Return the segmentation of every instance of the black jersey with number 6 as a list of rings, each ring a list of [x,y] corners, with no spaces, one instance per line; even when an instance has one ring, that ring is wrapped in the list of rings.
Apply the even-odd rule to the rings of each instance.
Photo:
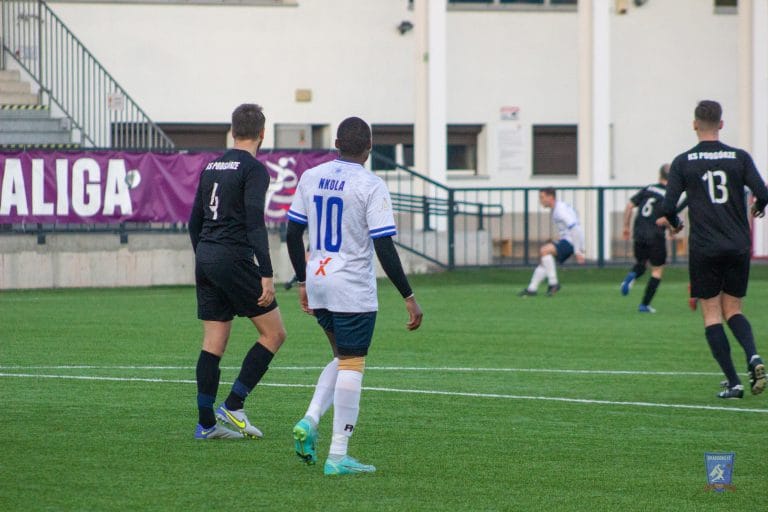
[[[251,260],[255,254],[259,267],[259,272],[264,277],[272,277],[272,267],[269,252],[268,239],[264,216],[266,194],[271,180],[266,167],[246,151],[238,149],[230,149],[219,158],[207,164],[201,174],[189,223],[190,238],[196,252],[200,242],[224,248],[229,254]]]
[[[750,228],[747,216],[745,185],[755,195],[757,208],[763,209],[768,201],[768,189],[759,174],[750,155],[744,150],[732,147],[717,141],[702,141],[691,149],[677,156],[671,165],[663,211],[668,218],[675,218],[675,206],[681,193],[685,191],[687,195],[690,224],[689,243],[691,250],[701,254],[714,255],[726,253],[743,253],[751,248]]]
[[[639,209],[634,221],[633,232],[634,239],[640,241],[652,241],[661,238],[663,241],[665,234],[665,228],[656,225],[656,219],[662,215],[662,208],[666,190],[664,184],[659,183],[645,187],[630,198],[630,201]]]

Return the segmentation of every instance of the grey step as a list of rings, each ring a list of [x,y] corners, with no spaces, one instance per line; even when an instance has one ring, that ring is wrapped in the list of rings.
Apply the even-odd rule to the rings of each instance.
[[[0,120],[9,119],[45,119],[50,118],[50,113],[49,109],[36,105],[31,106],[34,108],[24,108],[29,106],[21,105],[23,106],[0,106]]]
[[[0,70],[0,80],[5,81],[20,81],[20,72],[17,70]]]
[[[28,82],[14,81],[10,81],[0,80],[0,93],[16,93],[31,94],[31,86]]]
[[[0,105],[33,105],[38,103],[38,96],[35,94],[13,93],[0,93]]]
[[[27,118],[7,119],[0,117],[0,132],[14,132],[49,131],[56,131],[64,129],[61,119],[45,118]]]
[[[67,143],[71,142],[71,134],[67,131],[53,131],[49,132],[0,132],[0,144],[46,144]]]

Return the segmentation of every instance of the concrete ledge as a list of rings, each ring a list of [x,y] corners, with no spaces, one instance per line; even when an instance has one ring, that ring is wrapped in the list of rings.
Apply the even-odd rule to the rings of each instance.
[[[46,233],[46,244],[37,244],[37,235],[33,234],[0,234],[0,290],[16,289],[94,287],[121,287],[167,285],[194,285],[194,256],[187,233],[129,233],[127,244],[120,244],[119,234],[103,233],[84,234],[72,233]],[[270,234],[270,243],[275,282],[281,283],[291,280],[293,273],[287,250],[277,234]],[[407,273],[423,273],[436,270],[433,266],[421,258],[400,250],[402,262]],[[384,278],[384,272],[377,266],[377,275]]]

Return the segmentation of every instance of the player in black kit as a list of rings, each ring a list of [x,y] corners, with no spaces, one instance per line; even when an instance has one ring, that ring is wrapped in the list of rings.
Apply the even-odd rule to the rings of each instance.
[[[751,327],[741,308],[742,298],[746,295],[750,264],[751,240],[744,186],[750,189],[755,198],[751,211],[753,216],[761,216],[768,201],[768,190],[757,170],[751,157],[746,151],[728,146],[719,141],[719,132],[723,125],[721,105],[713,100],[700,101],[695,110],[694,126],[699,142],[696,146],[675,158],[671,166],[666,196],[663,205],[664,217],[658,220],[659,224],[669,224],[677,232],[682,224],[676,213],[676,202],[684,190],[687,194],[690,224],[689,247],[689,272],[692,297],[698,297],[702,306],[706,338],[712,353],[726,377],[723,390],[717,395],[721,398],[743,398],[743,388],[730,355],[730,346],[722,323],[724,318],[745,352],[752,394],[760,394],[766,387],[765,365],[757,352]]]
[[[266,194],[270,181],[267,169],[255,157],[264,137],[265,118],[259,105],[244,104],[237,107],[232,115],[232,133],[235,145],[222,156],[206,165],[201,175],[189,223],[190,236],[195,253],[198,318],[203,321],[204,339],[196,370],[198,393],[197,397],[199,416],[195,437],[199,439],[262,437],[261,431],[250,423],[243,409],[245,399],[267,371],[269,363],[284,341],[286,333],[274,295],[273,275],[264,215]],[[259,331],[259,339],[244,358],[240,372],[227,399],[213,412],[220,375],[219,364],[227,345],[233,316],[248,317]]]
[[[634,209],[639,209],[634,221],[632,232],[634,253],[636,262],[632,269],[622,281],[620,288],[622,295],[628,295],[635,281],[645,273],[647,264],[651,264],[651,277],[647,283],[642,301],[638,308],[638,312],[649,313],[657,312],[650,304],[660,284],[667,255],[666,232],[665,227],[656,225],[656,221],[661,215],[661,210],[666,190],[669,168],[669,164],[663,164],[659,171],[659,182],[645,187],[630,198],[625,209],[624,216],[623,239],[630,240],[630,223]],[[679,213],[685,206],[685,200],[677,210]]]

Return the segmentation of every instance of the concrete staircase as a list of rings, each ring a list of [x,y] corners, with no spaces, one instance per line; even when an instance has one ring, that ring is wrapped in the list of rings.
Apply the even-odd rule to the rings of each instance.
[[[51,114],[46,106],[39,105],[37,95],[32,93],[30,84],[21,80],[19,71],[0,71],[0,148],[31,147],[78,147],[71,143],[72,136],[65,119],[51,118]]]

